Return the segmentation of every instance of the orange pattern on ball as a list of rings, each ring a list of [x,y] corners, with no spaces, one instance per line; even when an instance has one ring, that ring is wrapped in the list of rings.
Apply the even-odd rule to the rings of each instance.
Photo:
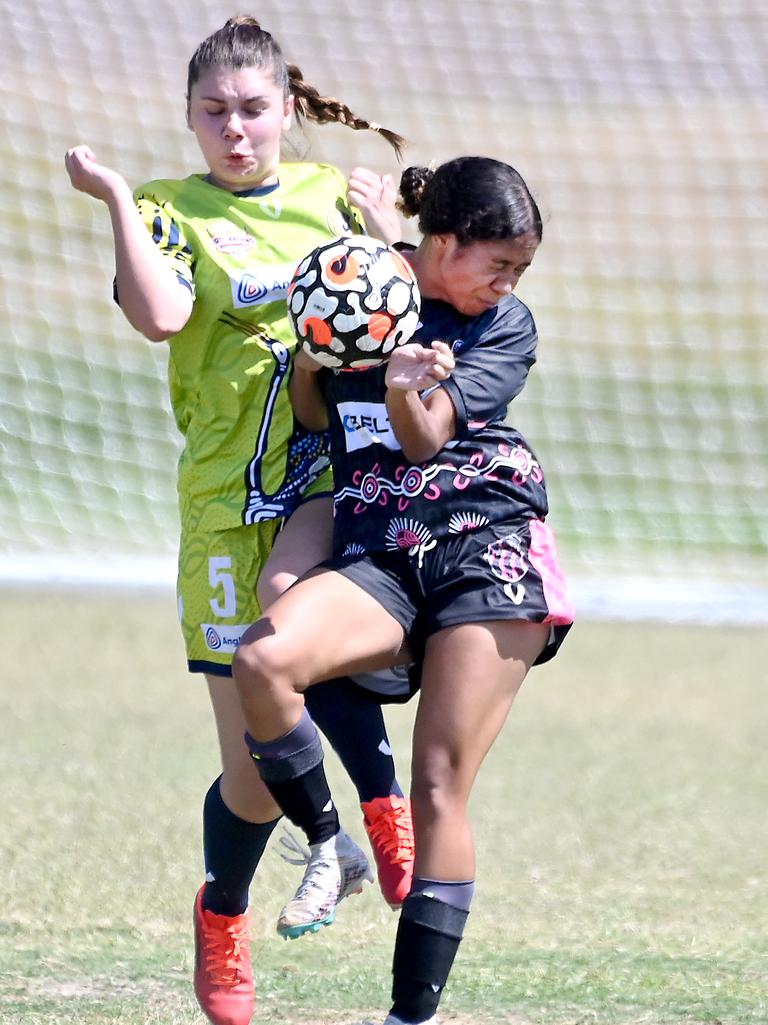
[[[375,313],[371,315],[368,324],[368,333],[371,337],[380,342],[383,341],[392,328],[393,324],[392,318],[387,313]]]
[[[307,336],[307,340],[318,346],[325,347],[330,346],[332,339],[332,335],[330,327],[322,318],[310,317],[305,321],[305,329]]]

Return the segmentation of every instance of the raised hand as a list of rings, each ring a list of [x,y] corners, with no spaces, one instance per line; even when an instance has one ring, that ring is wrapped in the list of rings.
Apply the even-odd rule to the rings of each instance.
[[[417,343],[406,344],[393,350],[388,362],[385,379],[386,387],[401,390],[412,390],[421,391],[431,387],[449,377],[455,365],[455,360],[449,346],[445,342],[434,341],[429,349]]]
[[[68,150],[65,156],[65,166],[74,188],[95,198],[106,202],[121,189],[128,190],[128,185],[119,173],[97,162],[93,151],[86,145],[79,145]]]
[[[358,167],[353,170],[348,179],[348,198],[351,203],[360,209],[365,219],[367,229],[369,234],[390,244],[402,240],[402,226],[395,206],[396,190],[392,176],[388,174],[381,176],[365,168]]]

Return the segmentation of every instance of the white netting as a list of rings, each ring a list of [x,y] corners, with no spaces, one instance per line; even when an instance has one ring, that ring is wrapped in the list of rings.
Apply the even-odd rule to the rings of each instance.
[[[749,0],[675,0],[641,4],[587,0],[318,2],[287,0],[253,9],[313,84],[411,139],[407,162],[426,163],[462,153],[485,153],[511,161],[532,185],[545,217],[545,243],[518,292],[534,309],[541,337],[539,364],[513,412],[548,470],[553,522],[570,569],[718,578],[724,585],[768,581],[768,289],[768,13]],[[238,10],[227,4],[136,0],[98,5],[81,1],[0,2],[4,118],[0,133],[5,183],[2,193],[2,299],[7,321],[0,347],[2,474],[0,481],[0,552],[170,555],[176,540],[174,475],[178,444],[165,396],[163,347],[144,342],[129,329],[110,299],[113,265],[106,210],[70,189],[62,165],[66,147],[84,140],[135,184],[154,176],[183,175],[202,166],[183,115],[186,62],[198,41]],[[396,164],[382,139],[333,126],[309,132],[310,154],[348,169],[358,162],[397,173]]]

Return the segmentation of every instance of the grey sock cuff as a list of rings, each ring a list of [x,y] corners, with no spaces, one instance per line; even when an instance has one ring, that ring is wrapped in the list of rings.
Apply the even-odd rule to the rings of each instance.
[[[280,783],[301,777],[323,762],[324,752],[318,735],[307,747],[279,759],[267,759],[261,760],[254,758],[262,780],[266,783]]]
[[[305,709],[299,722],[293,729],[283,736],[271,741],[258,741],[246,732],[245,741],[262,779],[267,783],[281,783],[304,775],[323,761],[323,748],[318,732]]]
[[[414,877],[409,896],[424,895],[442,902],[462,911],[468,912],[470,908],[474,894],[475,884],[474,880],[454,881],[445,881],[430,879],[422,877]]]

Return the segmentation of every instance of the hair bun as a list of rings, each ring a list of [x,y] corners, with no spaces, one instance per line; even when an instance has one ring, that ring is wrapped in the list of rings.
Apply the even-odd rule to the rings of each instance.
[[[399,187],[400,199],[396,205],[406,217],[414,217],[419,213],[426,187],[434,175],[434,168],[420,166],[412,166],[405,169],[402,174]]]
[[[256,30],[261,30],[260,24],[255,18],[250,15],[239,15],[229,18],[224,28],[236,28],[240,26],[247,26]]]

